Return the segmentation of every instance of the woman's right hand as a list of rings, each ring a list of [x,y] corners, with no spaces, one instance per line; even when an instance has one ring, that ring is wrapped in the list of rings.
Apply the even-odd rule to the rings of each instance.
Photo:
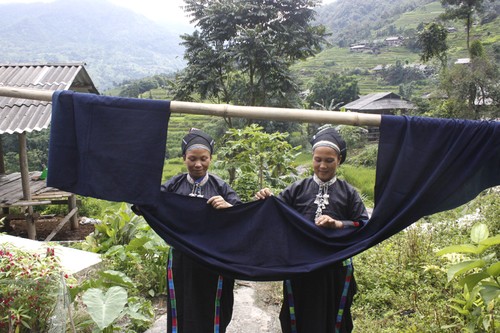
[[[269,188],[264,188],[260,190],[255,194],[255,199],[257,200],[261,200],[273,195],[273,194]]]

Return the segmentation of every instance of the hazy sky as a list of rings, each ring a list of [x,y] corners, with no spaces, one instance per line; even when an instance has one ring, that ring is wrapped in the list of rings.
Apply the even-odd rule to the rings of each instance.
[[[114,3],[114,4],[128,8],[144,15],[154,20],[159,20],[163,21],[168,20],[171,22],[188,23],[188,20],[180,7],[184,4],[183,0],[109,0]],[[51,2],[55,0],[0,0],[0,4],[13,3],[22,3],[45,2]],[[323,0],[323,3],[328,3],[336,0]]]

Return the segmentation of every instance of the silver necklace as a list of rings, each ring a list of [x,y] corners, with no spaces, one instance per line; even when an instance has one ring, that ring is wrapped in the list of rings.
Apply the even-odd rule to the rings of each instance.
[[[329,206],[329,197],[328,190],[329,186],[335,183],[336,179],[336,177],[335,177],[330,180],[326,182],[321,181],[315,174],[313,178],[315,182],[319,185],[318,194],[317,194],[314,202],[317,206],[317,209],[315,215],[315,220],[316,220],[322,215],[323,209],[325,209],[328,204]]]

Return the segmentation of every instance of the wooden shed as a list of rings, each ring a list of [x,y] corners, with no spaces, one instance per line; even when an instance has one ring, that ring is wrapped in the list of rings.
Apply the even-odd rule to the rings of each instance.
[[[392,92],[382,92],[378,93],[373,93],[362,96],[358,99],[343,106],[346,110],[354,112],[366,113],[383,115],[386,114],[404,114],[411,110],[417,108],[414,104],[400,96]],[[378,140],[378,127],[369,127],[369,140]]]
[[[22,207],[25,211],[26,221],[28,225],[28,236],[31,240],[36,238],[36,233],[33,206],[60,203],[67,199],[70,208],[69,213],[62,222],[70,220],[72,229],[78,228],[77,216],[76,199],[74,194],[47,187],[44,179],[40,179],[40,173],[28,171],[27,146],[27,134],[36,131],[47,130],[50,124],[52,107],[51,102],[36,100],[0,96],[0,205],[2,209],[0,217],[9,216],[10,207]],[[53,91],[60,90],[71,90],[79,92],[99,94],[85,68],[85,63],[53,63],[51,64],[0,64],[0,87],[27,88]],[[17,135],[19,142],[19,158],[20,172],[5,175],[5,169],[2,139],[3,135]]]

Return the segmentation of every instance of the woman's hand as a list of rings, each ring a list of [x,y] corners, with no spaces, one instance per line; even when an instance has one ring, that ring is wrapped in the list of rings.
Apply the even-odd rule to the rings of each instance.
[[[206,203],[211,205],[216,209],[223,209],[228,208],[233,206],[233,205],[227,202],[223,197],[219,195],[220,196],[214,196],[210,198]]]
[[[269,188],[264,188],[260,190],[255,194],[255,199],[260,200],[261,200],[273,195],[273,194]]]
[[[316,219],[315,224],[318,226],[326,228],[337,229],[341,229],[343,228],[343,224],[341,221],[333,219],[333,218],[327,215],[321,215]]]

